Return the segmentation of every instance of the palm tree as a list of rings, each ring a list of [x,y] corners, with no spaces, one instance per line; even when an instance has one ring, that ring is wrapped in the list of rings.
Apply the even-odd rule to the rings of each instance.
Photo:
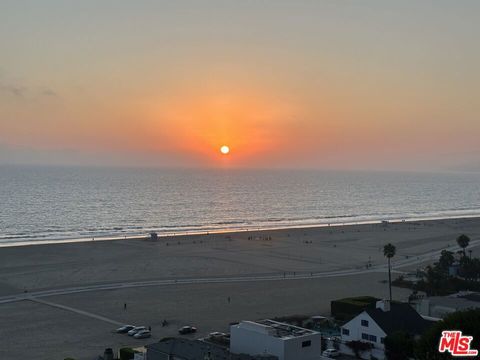
[[[384,246],[384,256],[387,257],[388,263],[388,269],[389,287],[389,291],[390,301],[392,301],[392,297],[391,278],[391,260],[395,255],[396,251],[396,247],[390,243],[388,243],[388,244]]]
[[[457,241],[457,243],[462,249],[463,255],[466,256],[466,252],[465,251],[466,247],[468,247],[470,240],[470,239],[467,235],[463,234],[459,236],[456,241]]]

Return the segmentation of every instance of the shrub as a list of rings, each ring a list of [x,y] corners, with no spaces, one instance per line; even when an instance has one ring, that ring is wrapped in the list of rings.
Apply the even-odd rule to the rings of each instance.
[[[452,359],[451,355],[447,353],[440,353],[437,351],[432,351],[432,349],[438,349],[438,346],[442,331],[455,329],[462,331],[464,335],[472,336],[473,340],[470,346],[474,349],[480,349],[480,327],[477,325],[480,324],[480,309],[472,309],[470,310],[455,312],[448,315],[442,320],[437,322],[422,335],[415,348],[415,358],[421,360]]]
[[[134,358],[134,350],[131,348],[121,348],[119,351],[119,359],[122,360],[130,360]]]
[[[387,336],[384,341],[385,349],[385,353],[388,360],[401,360],[411,358],[413,357],[415,340],[410,335],[404,332],[396,332]]]
[[[374,297],[366,296],[360,297],[347,298],[331,301],[331,313],[336,319],[343,320],[349,320],[359,314],[371,305],[376,303],[379,299]]]
[[[359,341],[350,341],[346,342],[346,344],[354,353],[357,358],[360,358],[360,354],[365,351],[372,349],[373,345],[370,343]]]

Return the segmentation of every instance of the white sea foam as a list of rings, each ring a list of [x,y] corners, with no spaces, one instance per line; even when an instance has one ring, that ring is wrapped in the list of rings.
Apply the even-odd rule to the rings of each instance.
[[[68,241],[88,241],[92,239],[116,239],[143,236],[151,231],[167,236],[182,234],[332,225],[380,222],[384,220],[392,221],[468,217],[480,216],[480,174],[470,173],[442,174],[406,173],[238,170],[168,170],[15,167],[2,166],[0,170],[0,244],[23,244]]]

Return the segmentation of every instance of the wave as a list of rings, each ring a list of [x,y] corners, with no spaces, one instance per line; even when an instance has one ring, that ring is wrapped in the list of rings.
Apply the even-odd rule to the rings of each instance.
[[[7,245],[20,243],[24,245],[39,243],[51,242],[86,241],[94,238],[100,240],[109,240],[131,238],[145,236],[151,232],[156,232],[161,236],[183,235],[214,232],[223,232],[290,228],[343,225],[378,223],[382,221],[411,221],[478,217],[480,217],[480,208],[468,208],[464,209],[440,210],[427,212],[413,211],[407,213],[371,214],[361,214],[318,216],[303,218],[286,217],[278,218],[267,218],[255,221],[249,220],[229,220],[206,224],[185,224],[139,227],[135,226],[113,227],[102,227],[98,229],[91,228],[79,230],[70,229],[65,231],[21,232],[0,234],[0,244]]]
[[[1,170],[0,203],[4,204],[0,215],[0,243],[59,241],[67,239],[120,238],[142,236],[152,231],[163,235],[293,227],[320,226],[340,224],[403,220],[429,219],[480,215],[480,174],[438,174],[345,172],[299,171],[220,171],[192,170],[187,172],[163,169],[148,171],[124,171],[109,169],[95,169],[75,168],[64,169],[18,167]]]

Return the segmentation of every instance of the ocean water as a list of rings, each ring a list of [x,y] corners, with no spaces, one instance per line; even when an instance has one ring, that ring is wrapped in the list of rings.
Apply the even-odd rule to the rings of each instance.
[[[480,215],[480,173],[457,173],[441,174],[419,173],[344,172],[268,170],[198,170],[125,169],[0,166],[0,243],[47,240],[84,239],[113,236],[118,237],[142,235],[152,231],[165,234],[241,229],[271,228],[380,221],[389,220],[442,218]]]

